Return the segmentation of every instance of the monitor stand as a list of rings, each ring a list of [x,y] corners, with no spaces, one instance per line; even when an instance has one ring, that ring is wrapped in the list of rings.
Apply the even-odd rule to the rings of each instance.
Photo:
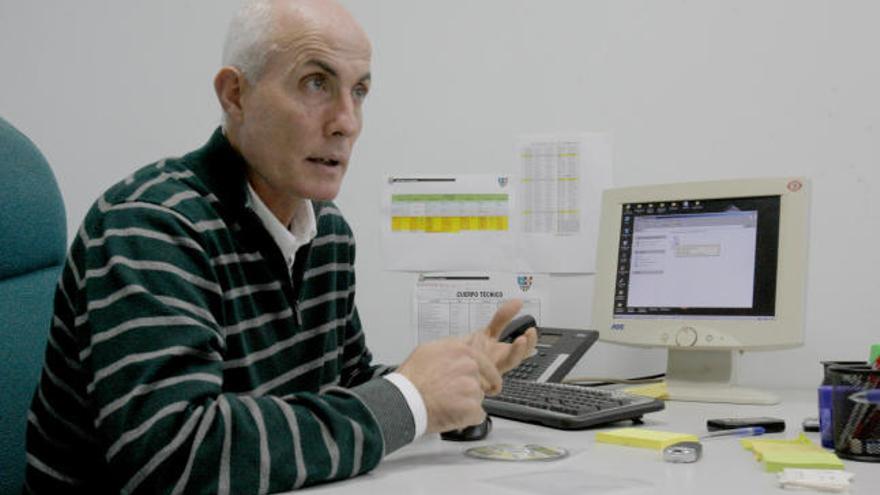
[[[735,382],[734,350],[685,350],[669,348],[668,354],[666,380],[669,400],[705,402],[715,402],[745,404],[776,404],[780,399],[774,394],[761,390],[737,386]]]

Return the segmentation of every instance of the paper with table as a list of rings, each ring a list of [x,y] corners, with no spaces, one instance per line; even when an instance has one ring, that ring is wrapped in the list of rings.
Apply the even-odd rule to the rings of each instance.
[[[382,203],[382,240],[385,269],[401,271],[490,271],[560,273],[590,273],[594,271],[595,248],[602,191],[611,185],[611,162],[610,139],[606,134],[590,134],[533,136],[520,138],[514,165],[496,174],[420,175],[402,175],[386,177]]]
[[[382,207],[383,215],[382,237],[385,268],[391,270],[416,271],[479,270],[513,270],[515,257],[514,237],[511,231],[510,218],[513,207],[513,196],[509,176],[472,174],[466,175],[399,176],[386,178]]]
[[[531,314],[540,324],[542,314],[548,312],[548,276],[544,275],[497,273],[458,273],[453,274],[436,273],[421,275],[417,282],[413,300],[413,322],[418,331],[418,342],[423,343],[451,336],[461,336],[483,327],[488,323],[498,307],[505,300],[515,298],[524,300],[520,314]]]
[[[520,137],[518,146],[520,169],[517,196],[517,220],[521,229],[518,238],[518,249],[522,264],[519,269],[536,272],[559,273],[595,273],[595,256],[602,191],[612,186],[611,151],[611,140],[609,135],[601,133],[582,133],[569,135],[536,135]]]

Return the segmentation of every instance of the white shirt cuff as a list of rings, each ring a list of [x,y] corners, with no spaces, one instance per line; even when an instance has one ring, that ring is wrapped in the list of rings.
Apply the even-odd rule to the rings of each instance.
[[[414,438],[418,438],[426,432],[427,426],[427,412],[426,407],[420,393],[413,383],[402,374],[394,372],[383,376],[383,378],[387,380],[397,387],[406,400],[414,419],[415,427],[415,433]]]

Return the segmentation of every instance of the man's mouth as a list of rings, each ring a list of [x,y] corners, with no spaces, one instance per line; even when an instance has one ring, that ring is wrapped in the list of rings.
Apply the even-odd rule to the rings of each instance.
[[[336,159],[320,157],[309,157],[306,159],[310,162],[317,164],[329,166],[336,166],[340,164],[340,161]]]

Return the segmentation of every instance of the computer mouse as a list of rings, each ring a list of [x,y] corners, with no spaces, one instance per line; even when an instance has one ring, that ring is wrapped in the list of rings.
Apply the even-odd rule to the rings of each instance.
[[[466,427],[461,429],[447,431],[441,433],[441,438],[444,440],[455,441],[475,441],[484,439],[490,433],[492,426],[491,418],[487,415],[485,420],[479,424]]]

